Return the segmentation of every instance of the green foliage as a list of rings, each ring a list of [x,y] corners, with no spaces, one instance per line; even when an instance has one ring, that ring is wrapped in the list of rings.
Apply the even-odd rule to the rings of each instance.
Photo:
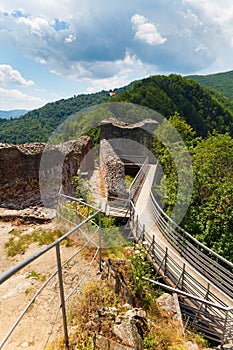
[[[155,273],[154,269],[152,265],[148,260],[146,251],[139,246],[136,246],[136,250],[133,253],[130,260],[131,264],[131,271],[130,271],[132,282],[132,291],[137,302],[143,308],[148,311],[153,312],[157,309],[154,295],[149,292],[147,289],[154,290],[154,285],[150,282],[142,278],[144,277],[149,279],[153,279]]]
[[[79,174],[78,175],[73,177],[72,182],[75,187],[76,191],[77,198],[81,198],[85,203],[89,203],[90,191],[90,189],[89,180],[85,178],[81,178]]]
[[[166,118],[158,127],[154,135],[154,147],[155,153],[163,170],[163,177],[161,183],[154,188],[154,192],[158,201],[161,205],[165,204],[164,208],[168,215],[172,214],[175,203],[179,204],[178,208],[182,208],[186,205],[187,195],[190,190],[190,184],[192,179],[191,162],[190,154],[188,150],[191,150],[198,141],[196,134],[184,119],[177,113],[173,114],[168,121]],[[179,186],[182,190],[178,194]],[[177,211],[175,215],[179,214]]]
[[[129,188],[132,183],[134,179],[135,178],[129,175],[126,175],[125,177],[126,185],[126,189],[130,189]]]
[[[33,270],[34,271],[31,271],[26,274],[26,278],[29,279],[31,278],[41,280],[39,281],[44,282],[46,279],[46,275],[39,273]],[[26,294],[26,291],[25,292]]]
[[[193,151],[193,165],[195,177],[195,184],[192,202],[183,224],[192,234],[209,247],[230,261],[232,261],[233,237],[233,203],[232,199],[233,187],[233,139],[227,134],[225,135],[210,135],[206,140],[202,140]]]
[[[233,71],[228,71],[230,72],[219,73],[207,75],[194,75],[187,77],[189,78],[196,81],[202,85],[206,87],[211,89],[215,89],[220,93],[225,96],[233,102],[233,84],[232,86],[233,78]]]
[[[33,232],[32,236],[33,242],[37,242],[40,246],[43,245],[47,245],[51,243],[62,236],[62,232],[61,231],[56,229],[52,230],[45,230],[37,229]]]
[[[28,142],[46,142],[49,138],[54,130],[69,116],[86,108],[103,102],[107,100],[106,91],[100,91],[102,92],[91,94],[84,94],[61,100],[47,104],[41,108],[31,111],[16,119],[10,120],[6,120],[0,123],[0,141],[17,144]],[[70,129],[70,137],[72,136],[72,132]]]
[[[20,239],[18,239],[18,240],[13,237],[10,237],[9,241],[5,243],[5,247],[7,250],[7,254],[9,257],[13,257],[18,254],[23,254],[25,253],[27,249],[29,244],[32,243],[30,235],[22,235]]]
[[[233,135],[232,121],[233,123],[233,104],[228,99],[216,92],[203,87],[193,80],[188,79],[172,73],[170,76],[153,76],[140,81],[134,82],[127,86],[114,90],[118,93],[116,97],[109,99],[105,90],[94,94],[84,94],[61,100],[47,104],[41,108],[29,112],[19,118],[10,120],[0,119],[0,142],[4,142],[16,144],[39,141],[46,143],[54,131],[59,126],[59,131],[53,136],[53,140],[58,143],[77,138],[83,134],[89,134],[93,139],[95,145],[99,140],[99,125],[102,120],[113,116],[129,123],[145,119],[151,116],[151,112],[138,108],[139,104],[157,112],[152,117],[153,119],[160,120],[159,113],[168,118],[177,111],[190,125],[197,133],[197,135],[206,136],[209,131],[217,130],[220,133],[230,132]],[[127,107],[122,108],[121,104],[110,103],[112,102],[132,102]],[[61,124],[68,118],[69,118],[69,123]],[[99,105],[98,109],[91,107]]]
[[[143,342],[144,350],[152,350],[156,348],[154,347],[158,345],[158,344],[157,340],[156,340],[154,335],[150,334],[144,338]]]
[[[24,254],[28,248],[31,243],[36,242],[40,245],[46,245],[51,243],[62,235],[61,231],[55,229],[53,230],[46,230],[36,229],[38,230],[34,230],[32,234],[24,234],[22,231],[18,230],[14,230],[9,233],[12,235],[9,239],[5,244],[5,249],[7,250],[7,254],[9,257],[13,257],[18,254]]]
[[[209,135],[206,139],[196,138],[192,130],[178,115],[171,117],[170,121],[180,133],[191,155],[194,178],[194,187],[190,206],[181,224],[185,229],[203,243],[230,261],[232,261],[233,237],[233,204],[232,200],[233,186],[233,140],[229,134],[217,134]],[[162,166],[164,174],[160,185],[155,187],[155,194],[160,203],[165,203],[165,211],[170,215],[177,200],[177,193],[180,180],[178,177],[177,168],[179,168],[179,161],[183,161],[182,147],[180,147],[180,142],[176,140],[168,124],[165,120],[158,130],[160,140],[155,139],[155,151],[159,159],[160,165]],[[184,190],[187,185],[185,181],[181,183]],[[184,191],[184,196],[180,198],[181,202],[185,200],[185,195],[186,191]],[[173,154],[169,147],[172,146]]]
[[[220,95],[215,93],[203,87],[195,81],[173,74],[167,76],[153,76],[136,82],[132,88],[118,95],[115,101],[122,101],[129,102],[146,106],[160,113],[167,118],[177,112],[181,115],[196,132],[198,136],[205,136],[210,132],[216,130],[221,133],[229,131],[233,134],[232,126],[233,118],[233,107],[231,103]]]

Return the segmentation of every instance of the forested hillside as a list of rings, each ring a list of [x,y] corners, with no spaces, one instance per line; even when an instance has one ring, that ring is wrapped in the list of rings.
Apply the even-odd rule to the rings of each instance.
[[[29,112],[25,115],[17,119],[8,121],[0,120],[0,142],[15,143],[13,144],[37,141],[41,141],[46,142],[54,130],[69,116],[83,110],[88,107],[111,101],[122,102],[130,102],[134,104],[146,106],[160,113],[167,118],[177,112],[189,123],[199,136],[205,136],[210,132],[215,130],[220,133],[229,132],[233,136],[233,103],[216,92],[214,93],[203,87],[196,82],[178,75],[173,74],[169,76],[153,76],[133,83],[120,89],[116,89],[117,96],[109,98],[106,91],[102,91],[94,94],[85,94],[47,104],[43,107]],[[73,138],[92,127],[96,116],[89,116],[83,121],[80,114],[74,122],[76,133],[72,130],[72,124],[70,127]],[[98,122],[107,117],[103,114],[98,114]],[[129,122],[134,118],[129,118]]]
[[[207,75],[196,75],[188,76],[188,78],[192,79],[204,86],[213,89],[215,89],[226,97],[232,101],[233,101],[233,71],[228,71],[230,72],[219,73]]]
[[[116,100],[121,101],[125,101],[143,105],[155,110],[168,118],[177,111],[197,133],[200,136],[205,136],[214,130],[221,133],[230,132],[233,136],[233,105],[226,99],[216,92],[214,94],[196,82],[178,75],[173,74],[167,77],[163,76],[155,76],[136,82],[132,88],[119,95]]]
[[[100,103],[107,100],[106,92],[104,91],[95,94],[74,96],[74,97],[68,99],[64,99],[51,103],[47,104],[41,108],[29,112],[25,115],[15,120],[3,121],[0,120],[0,142],[4,142],[16,144],[28,142],[36,142],[34,141],[46,142],[53,131],[60,123],[73,113],[77,112],[86,107]]]

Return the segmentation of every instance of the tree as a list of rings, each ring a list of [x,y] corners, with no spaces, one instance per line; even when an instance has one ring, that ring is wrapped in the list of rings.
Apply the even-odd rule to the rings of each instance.
[[[186,229],[198,239],[209,247],[229,260],[233,261],[232,255],[233,243],[233,151],[233,139],[227,134],[223,135],[210,135],[206,140],[202,140],[195,148],[193,154],[193,164],[195,180],[194,183],[194,190],[190,207],[183,223]]]
[[[178,223],[182,220],[190,201],[193,184],[193,179],[191,159],[189,148],[191,149],[196,141],[195,136],[196,134],[193,130],[176,111],[168,120],[164,119],[162,123],[157,129],[154,135],[154,149],[163,173],[162,181],[155,189],[156,196],[162,206],[163,205],[166,212]]]

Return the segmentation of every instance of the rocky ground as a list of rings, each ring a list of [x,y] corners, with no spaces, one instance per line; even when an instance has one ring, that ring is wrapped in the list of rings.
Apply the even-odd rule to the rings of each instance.
[[[45,349],[48,342],[62,333],[62,322],[59,295],[58,281],[57,276],[55,276],[29,309],[17,328],[15,330],[9,340],[3,348],[4,350],[23,349],[36,350],[41,349]],[[17,318],[38,289],[44,282],[47,277],[56,270],[56,253],[54,248],[43,256],[39,258],[12,277],[0,286],[0,318],[1,322],[0,331],[0,340],[4,337]],[[18,254],[12,258],[7,256],[5,245],[9,240],[13,229],[21,230],[23,234],[31,233],[36,229],[40,228],[46,230],[53,229],[56,225],[55,220],[45,223],[28,223],[22,224],[16,219],[9,221],[5,221],[1,217],[0,226],[0,233],[1,237],[0,244],[0,273],[8,269],[31,255],[41,248],[37,243],[32,243],[28,248],[24,254]],[[87,268],[90,258],[82,254],[74,258],[63,270],[65,294],[67,297],[70,292],[75,286]],[[69,247],[61,244],[61,258],[63,262],[77,251],[77,243]],[[97,262],[95,262],[88,275],[85,281],[87,282],[99,279]],[[80,293],[85,282],[78,289],[78,293]],[[69,302],[67,306],[69,309]]]

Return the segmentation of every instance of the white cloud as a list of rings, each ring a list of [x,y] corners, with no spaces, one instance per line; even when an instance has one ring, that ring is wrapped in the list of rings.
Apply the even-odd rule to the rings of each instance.
[[[46,82],[46,70],[59,76],[60,87],[56,86],[54,90],[60,89],[60,97],[66,89],[67,84],[74,86],[74,92],[83,83],[94,91],[107,87],[122,86],[133,80],[152,74],[176,72],[183,74],[189,74],[207,69],[218,63],[220,67],[232,67],[231,58],[233,54],[233,5],[232,0],[224,0],[220,2],[216,0],[179,0],[174,2],[169,0],[157,1],[146,1],[136,0],[129,2],[121,0],[110,4],[105,0],[58,0],[39,0],[35,2],[23,0],[2,0],[0,7],[0,45],[11,48],[29,59],[43,66],[44,85]],[[9,74],[8,78],[4,75],[0,65],[0,83],[7,82],[25,86],[32,86],[33,82],[17,74]],[[36,74],[32,76],[38,87]],[[62,78],[70,79],[63,82]]]
[[[192,15],[201,18],[203,18],[203,22],[205,22],[215,30],[222,34],[228,40],[233,44],[232,35],[233,37],[233,5],[232,0],[224,0],[220,2],[216,0],[209,1],[189,0],[184,0],[184,4],[185,3],[192,7],[192,11],[197,13]]]
[[[22,77],[21,73],[19,71],[15,70],[9,65],[5,64],[1,64],[0,67],[0,83],[5,86],[13,84],[25,87],[33,86],[36,84],[31,80],[26,80],[26,79]]]
[[[71,43],[76,40],[76,36],[72,34],[71,34],[63,40],[65,41],[63,42],[67,43]]]
[[[163,44],[167,39],[162,37],[158,31],[157,28],[154,24],[149,22],[148,19],[141,15],[137,14],[136,14],[130,18],[133,25],[133,29],[135,30],[135,39],[143,41],[150,45],[156,45]]]
[[[28,28],[30,33],[31,34],[35,34],[39,36],[43,36],[46,32],[49,32],[50,28],[48,20],[44,19],[46,18],[38,17],[32,17],[28,18],[23,17],[19,17],[18,20],[17,20],[20,25],[24,26],[24,28]]]
[[[94,77],[85,79],[89,82],[90,86],[88,89],[88,92],[93,93],[91,92],[99,91],[101,86],[101,89],[107,90],[116,88],[124,86],[128,84],[132,81],[136,79],[140,79],[150,75],[155,74],[155,70],[154,66],[150,65],[146,65],[134,55],[130,55],[129,51],[126,51],[124,59],[121,60],[117,60],[113,63],[109,62],[110,65],[114,64],[115,68],[115,74],[110,77],[99,79],[95,79]],[[105,63],[103,63],[103,70],[105,66]]]
[[[1,88],[0,89],[0,109],[4,110],[19,109],[31,109],[38,108],[44,105],[47,101],[44,100],[34,96],[32,96],[25,94],[18,90],[14,89],[9,90]]]

